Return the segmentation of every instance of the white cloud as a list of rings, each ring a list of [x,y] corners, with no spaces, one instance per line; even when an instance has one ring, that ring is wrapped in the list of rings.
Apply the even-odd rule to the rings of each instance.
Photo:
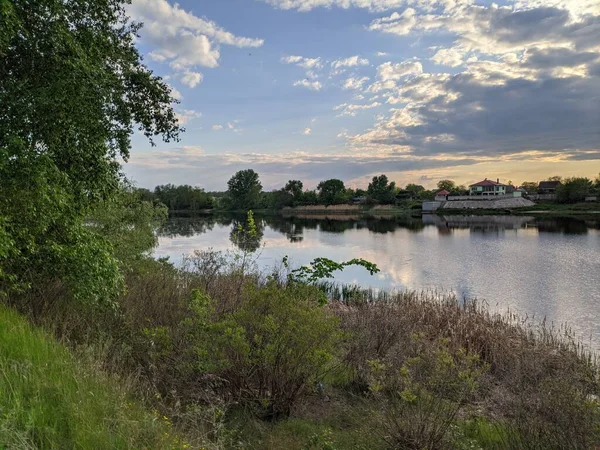
[[[223,126],[219,124],[217,124],[212,126],[212,130],[217,131],[222,130],[223,128]]]
[[[353,7],[358,8],[363,8],[373,12],[378,12],[399,7],[406,3],[406,0],[259,0],[269,4],[277,8],[288,10],[293,9],[303,12],[309,11],[315,8],[321,7],[330,8],[334,6],[345,9]]]
[[[281,62],[287,64],[294,64],[298,66],[308,70],[313,69],[318,69],[322,67],[321,57],[313,58],[308,58],[295,55],[290,56],[281,57]]]
[[[357,111],[365,110],[375,108],[381,106],[381,103],[377,102],[374,102],[370,104],[348,104],[346,103],[338,105],[332,108],[335,111],[342,111],[340,115],[355,116],[357,113]]]
[[[306,135],[310,135],[312,130],[310,130],[312,129],[308,127],[303,130],[302,134]]]
[[[134,20],[145,24],[140,32],[142,41],[154,49],[148,55],[152,60],[167,63],[175,70],[180,71],[200,66],[214,68],[219,65],[220,54],[218,44],[240,47],[260,47],[265,42],[261,39],[240,37],[220,27],[214,22],[196,16],[192,13],[184,10],[177,4],[171,5],[167,0],[133,0],[132,4],[127,7],[127,13]]]
[[[343,58],[335,60],[330,64],[334,69],[347,68],[359,66],[365,66],[369,64],[369,60],[365,58],[361,58],[357,55],[346,58]]]
[[[401,14],[395,12],[391,14],[391,16],[374,20],[368,28],[372,31],[378,31],[395,34],[403,36],[409,34],[417,22],[417,18],[415,17],[416,11],[412,8],[408,8]]]
[[[183,98],[181,93],[174,87],[170,85],[169,86],[169,87],[171,91],[171,96],[175,99],[181,101],[182,99]]]
[[[183,109],[185,110],[176,111],[176,116],[180,124],[183,125],[193,120],[201,117],[202,115],[201,113],[194,110],[188,109]]]
[[[203,78],[203,74],[199,72],[196,72],[188,70],[184,70],[183,74],[181,76],[180,81],[184,84],[191,88],[193,88],[197,85],[202,82]]]
[[[317,122],[317,118],[312,118],[311,121],[311,123],[316,123]]]
[[[463,60],[464,54],[456,48],[442,48],[437,51],[431,59],[435,63],[439,65],[444,65],[452,67],[456,67],[463,64]]]
[[[345,80],[344,84],[343,85],[343,89],[348,90],[357,90],[362,89],[363,86],[369,79],[370,78],[365,76],[360,78],[355,77],[351,77]]]
[[[387,62],[380,65],[377,69],[378,78],[382,81],[397,81],[407,76],[416,75],[423,73],[423,68],[421,63],[417,60],[409,60],[394,64]]]
[[[384,52],[378,52],[375,54],[379,57],[384,57],[389,55],[388,53]]]
[[[299,80],[293,83],[293,86],[302,87],[306,88],[310,90],[317,91],[321,90],[323,86],[322,85],[319,81],[311,81],[307,79],[302,79],[304,80]]]

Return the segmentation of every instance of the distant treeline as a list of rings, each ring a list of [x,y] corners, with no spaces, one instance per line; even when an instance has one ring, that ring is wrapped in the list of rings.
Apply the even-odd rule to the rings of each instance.
[[[139,189],[143,199],[163,203],[172,211],[198,211],[210,209],[233,210],[264,209],[276,210],[288,207],[315,205],[364,204],[369,205],[396,205],[404,207],[417,207],[422,201],[433,200],[437,191],[446,190],[452,195],[468,195],[469,189],[463,185],[457,185],[453,180],[440,180],[435,190],[428,190],[424,186],[412,183],[401,187],[390,181],[386,175],[375,176],[365,189],[346,187],[343,181],[338,179],[330,179],[320,182],[315,190],[305,190],[301,180],[289,180],[282,189],[264,192],[258,174],[252,168],[237,172],[228,182],[228,190],[224,192],[207,192],[203,189],[187,185],[176,186],[171,184],[157,186],[153,191],[146,189]],[[600,175],[595,181],[585,178],[569,178],[553,177],[549,179],[563,182],[557,190],[558,201],[568,203],[582,201],[589,195],[596,193],[600,187]],[[538,182],[524,182],[521,186],[530,194],[537,192]]]

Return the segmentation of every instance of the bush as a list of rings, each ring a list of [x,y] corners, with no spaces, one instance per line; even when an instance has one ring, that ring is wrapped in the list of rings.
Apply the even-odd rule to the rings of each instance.
[[[280,289],[273,281],[262,287],[248,286],[234,311],[220,316],[216,314],[213,300],[196,290],[192,303],[194,315],[187,325],[194,337],[200,370],[217,375],[225,381],[226,391],[233,400],[248,406],[264,419],[275,420],[289,416],[298,398],[312,385],[322,377],[341,337],[338,327],[338,320],[319,306],[320,291],[316,288],[297,284]]]
[[[401,352],[393,352],[386,360],[374,360],[370,362],[371,370],[370,388],[381,405],[382,427],[385,439],[392,448],[423,450],[436,450],[450,447],[451,439],[450,431],[462,406],[471,397],[477,386],[477,380],[486,369],[478,363],[478,358],[470,356],[463,350],[450,351],[446,340],[441,339],[433,342],[424,340],[422,335],[414,334],[408,348],[403,348]]]

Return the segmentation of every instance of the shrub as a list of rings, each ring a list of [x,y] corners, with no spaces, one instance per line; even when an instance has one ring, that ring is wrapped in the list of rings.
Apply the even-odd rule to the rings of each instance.
[[[319,306],[320,291],[316,288],[297,284],[280,289],[273,281],[263,287],[247,286],[235,311],[216,316],[213,300],[196,290],[192,303],[194,318],[186,323],[193,335],[201,371],[212,373],[225,380],[226,390],[233,400],[250,407],[262,418],[272,420],[289,416],[294,405],[306,389],[322,377],[335,349],[342,336],[338,329],[338,320]]]
[[[424,339],[422,335],[414,334],[411,340],[410,348],[404,348],[402,352],[392,353],[390,357],[384,360],[374,360],[370,362],[371,370],[370,389],[381,404],[382,427],[385,434],[384,438],[392,448],[398,448],[420,450],[436,450],[450,447],[451,437],[450,432],[459,411],[475,390],[477,386],[477,380],[485,370],[485,366],[480,365],[477,358],[469,355],[463,350],[451,351],[446,340],[442,339],[432,342]]]

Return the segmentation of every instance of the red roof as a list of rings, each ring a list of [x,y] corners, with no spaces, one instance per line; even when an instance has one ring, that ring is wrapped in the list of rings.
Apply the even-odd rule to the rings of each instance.
[[[438,192],[437,191],[436,196],[438,196],[449,195],[450,193],[446,190],[442,190]]]
[[[484,180],[479,182],[471,185],[468,187],[485,186],[505,186],[504,184],[495,182],[487,179]]]

